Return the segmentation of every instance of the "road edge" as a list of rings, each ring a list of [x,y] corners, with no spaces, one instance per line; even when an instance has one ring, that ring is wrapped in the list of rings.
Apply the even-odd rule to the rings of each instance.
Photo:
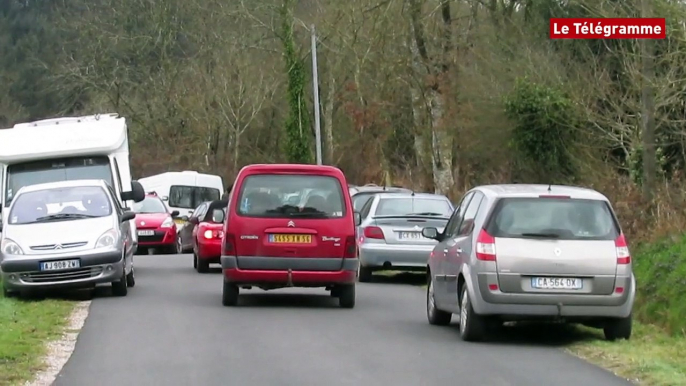
[[[77,302],[69,317],[61,337],[46,344],[46,354],[42,359],[45,368],[36,374],[32,380],[25,383],[24,386],[50,386],[55,380],[60,372],[71,356],[75,348],[78,336],[88,316],[90,307],[92,300]]]

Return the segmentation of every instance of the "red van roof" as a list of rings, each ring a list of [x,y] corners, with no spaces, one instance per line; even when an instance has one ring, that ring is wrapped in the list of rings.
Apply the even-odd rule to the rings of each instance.
[[[324,165],[300,164],[252,164],[244,167],[240,170],[239,174],[268,173],[316,173],[340,176],[344,177],[342,170],[334,166]]]

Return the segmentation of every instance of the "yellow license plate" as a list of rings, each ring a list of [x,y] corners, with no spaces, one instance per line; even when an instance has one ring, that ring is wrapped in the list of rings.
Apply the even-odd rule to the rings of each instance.
[[[180,219],[174,219],[174,222],[177,224],[184,224],[185,222],[184,220]]]
[[[312,235],[294,234],[270,234],[269,239],[271,243],[280,243],[301,244],[312,244]]]

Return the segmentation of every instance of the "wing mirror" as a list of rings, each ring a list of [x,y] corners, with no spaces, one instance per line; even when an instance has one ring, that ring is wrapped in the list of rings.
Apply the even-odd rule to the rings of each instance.
[[[361,216],[360,212],[354,212],[354,218],[355,226],[357,226],[361,225]]]
[[[122,215],[121,220],[122,223],[128,221],[133,220],[136,216],[137,215],[133,212],[129,211],[125,211]]]
[[[212,218],[213,222],[218,223],[222,223],[224,220],[224,211],[220,209],[218,209],[213,211],[213,215]]]
[[[440,241],[440,235],[436,227],[426,227],[422,229],[422,235],[423,237]]]
[[[178,217],[180,213],[178,210],[175,210],[171,212],[171,216],[174,218]]]
[[[193,217],[187,220],[187,221],[195,225],[198,225],[199,223],[199,219],[197,217]]]
[[[141,184],[137,181],[131,181],[132,190],[128,192],[121,192],[121,200],[126,201],[132,200],[135,202],[142,202],[145,198],[145,192]]]

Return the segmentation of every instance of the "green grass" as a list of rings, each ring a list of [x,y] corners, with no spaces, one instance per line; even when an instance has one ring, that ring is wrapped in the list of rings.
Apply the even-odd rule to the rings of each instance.
[[[683,357],[686,353],[686,335],[671,336],[661,329],[652,325],[635,323],[631,340],[627,341],[608,342],[603,339],[601,330],[579,328],[587,337],[568,346],[568,350],[574,354],[585,359],[590,362],[607,369],[625,378],[632,380],[641,385],[650,386],[663,386],[686,385],[686,361]]]
[[[686,237],[671,239],[666,239],[656,243],[636,247],[632,250],[634,257],[633,265],[637,283],[637,298],[633,313],[639,320],[660,326],[673,335],[686,334]]]
[[[46,342],[60,337],[74,305],[73,301],[47,299],[35,301],[4,298],[0,291],[0,385],[17,385],[29,380],[44,367],[42,359],[45,354]]]

